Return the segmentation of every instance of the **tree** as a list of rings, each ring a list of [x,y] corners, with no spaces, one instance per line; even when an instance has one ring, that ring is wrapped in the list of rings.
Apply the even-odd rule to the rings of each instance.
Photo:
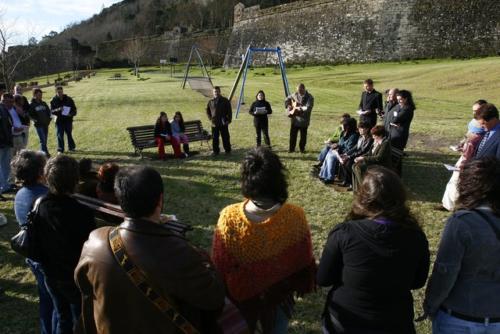
[[[30,37],[28,41],[28,45],[31,46],[36,46],[38,44],[38,40],[34,37]]]
[[[0,80],[3,80],[8,90],[10,90],[14,87],[16,70],[19,66],[21,64],[26,61],[35,54],[37,50],[37,46],[11,46],[16,36],[13,27],[15,23],[8,25],[4,19],[5,15],[5,11],[0,10]]]
[[[134,65],[134,75],[138,76],[139,72],[139,68],[140,62],[142,58],[147,52],[147,48],[144,42],[141,38],[135,38],[128,41],[124,41],[125,45],[123,49],[122,54],[130,63]]]

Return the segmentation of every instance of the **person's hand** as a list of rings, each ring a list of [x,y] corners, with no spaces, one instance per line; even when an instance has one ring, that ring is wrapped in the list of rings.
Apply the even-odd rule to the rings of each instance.
[[[354,159],[355,164],[356,163],[361,162],[364,160],[364,157],[358,157]]]

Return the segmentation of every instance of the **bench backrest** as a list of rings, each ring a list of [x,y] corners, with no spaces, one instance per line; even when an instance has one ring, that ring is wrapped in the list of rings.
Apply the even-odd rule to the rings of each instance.
[[[142,126],[128,127],[127,130],[129,133],[133,146],[140,148],[147,147],[151,147],[154,143],[155,138],[154,135],[154,125],[146,125]],[[199,120],[195,120],[193,121],[188,121],[184,122],[185,128],[185,133],[190,141],[194,141],[199,140],[206,139],[206,135],[204,133],[201,121]]]

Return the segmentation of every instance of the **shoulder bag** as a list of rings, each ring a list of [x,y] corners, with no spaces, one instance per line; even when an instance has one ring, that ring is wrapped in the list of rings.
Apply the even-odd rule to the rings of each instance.
[[[149,282],[144,272],[132,262],[126,251],[125,246],[117,228],[113,228],[108,235],[110,246],[116,260],[126,273],[129,279],[160,312],[185,334],[198,334],[200,333],[177,309],[171,301],[156,290]],[[218,325],[222,333],[243,334],[249,333],[247,324],[234,304],[226,297],[224,308],[222,313],[217,320]]]
[[[10,242],[12,250],[21,255],[34,261],[38,262],[40,259],[40,255],[37,249],[35,238],[35,225],[38,217],[39,211],[39,206],[42,201],[44,197],[41,197],[36,200],[32,209],[28,214],[27,219],[27,224],[21,226],[21,230],[14,236],[12,237]]]

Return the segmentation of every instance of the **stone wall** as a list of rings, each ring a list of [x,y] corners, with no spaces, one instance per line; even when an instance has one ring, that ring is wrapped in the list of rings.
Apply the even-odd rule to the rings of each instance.
[[[77,68],[84,69],[93,64],[93,53],[87,54],[82,54],[71,49],[70,46],[56,46],[49,45],[45,46],[17,46],[9,48],[9,53],[13,54],[15,59],[16,54],[25,54],[28,52],[32,54],[30,58],[18,65],[15,74],[15,80],[18,81],[49,74],[70,71]]]
[[[289,4],[263,9],[256,6],[246,8],[241,3],[235,6],[234,13],[235,21],[230,38],[224,65],[238,65],[235,57],[244,53],[248,45],[259,47],[282,47],[286,63],[306,63],[310,64],[362,62],[427,58],[468,57],[495,55],[500,54],[500,1],[482,0],[326,0],[295,1]]]
[[[145,56],[141,60],[141,65],[157,65],[161,59],[177,58],[179,62],[186,62],[189,56],[192,45],[196,44],[200,50],[206,64],[222,65],[227,48],[227,44],[229,39],[230,31],[224,31],[212,34],[203,33],[195,34],[179,34],[176,36],[166,36],[144,37],[140,38],[145,46],[146,52]],[[96,57],[98,63],[104,65],[109,64],[111,65],[117,62],[126,62],[123,52],[129,40],[118,40],[101,43],[97,46]]]

